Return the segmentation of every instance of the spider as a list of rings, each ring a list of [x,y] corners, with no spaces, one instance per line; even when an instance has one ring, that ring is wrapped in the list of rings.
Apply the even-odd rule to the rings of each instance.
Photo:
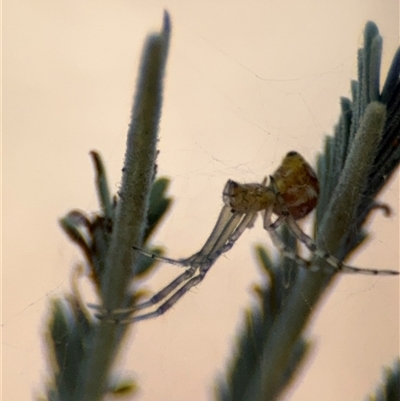
[[[284,221],[294,236],[306,246],[312,254],[325,260],[332,267],[332,271],[350,273],[357,273],[373,275],[398,275],[399,272],[391,270],[374,270],[352,267],[344,264],[330,254],[319,249],[311,238],[301,230],[296,221],[305,217],[316,207],[319,194],[319,185],[317,176],[312,168],[298,152],[290,151],[284,158],[281,165],[270,178],[270,185],[266,186],[267,178],[260,183],[240,184],[229,179],[223,191],[223,200],[224,204],[217,221],[209,237],[200,251],[187,258],[177,260],[159,256],[147,252],[135,246],[132,248],[149,258],[188,268],[169,284],[146,301],[129,308],[115,310],[108,314],[98,314],[97,317],[113,322],[130,323],[157,317],[169,310],[179,299],[193,287],[199,284],[220,255],[230,250],[245,230],[252,227],[259,212],[263,212],[263,227],[269,234],[273,243],[284,256],[294,260],[303,267],[310,268],[311,262],[288,250],[276,233],[276,230]],[[130,317],[119,319],[115,316],[146,309],[163,302],[160,306],[153,311]],[[276,215],[277,219],[272,223],[272,214]]]

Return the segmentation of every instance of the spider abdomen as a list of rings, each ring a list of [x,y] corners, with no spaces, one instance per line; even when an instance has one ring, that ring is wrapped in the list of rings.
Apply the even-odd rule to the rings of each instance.
[[[319,183],[316,174],[310,165],[304,159],[301,155],[293,151],[287,154],[283,160],[281,165],[275,172],[273,176],[280,193],[289,212],[295,220],[301,219],[311,212],[317,205],[319,193]],[[275,203],[274,213],[280,216],[280,210]]]

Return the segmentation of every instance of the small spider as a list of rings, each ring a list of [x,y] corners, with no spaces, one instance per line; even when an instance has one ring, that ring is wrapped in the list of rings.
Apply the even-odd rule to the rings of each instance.
[[[188,268],[168,285],[145,302],[137,304],[134,308],[119,309],[97,316],[107,320],[122,323],[129,323],[152,318],[161,315],[171,308],[181,297],[193,287],[199,284],[220,255],[230,250],[241,235],[247,229],[252,227],[259,211],[263,213],[263,227],[269,234],[274,244],[284,256],[294,260],[303,267],[310,268],[311,262],[288,250],[276,233],[276,229],[285,222],[294,236],[300,241],[316,256],[321,258],[331,265],[332,271],[350,273],[357,273],[373,275],[398,275],[400,272],[389,270],[372,270],[347,266],[330,254],[319,249],[311,238],[301,230],[296,221],[305,217],[316,207],[319,194],[319,185],[317,176],[311,167],[298,152],[291,151],[284,158],[281,165],[270,178],[270,186],[266,185],[266,177],[262,183],[241,184],[229,179],[223,191],[223,200],[224,204],[214,228],[201,250],[188,258],[177,260],[158,256],[144,251],[137,247],[132,247],[138,252],[153,259]],[[117,315],[136,312],[153,306],[164,301],[156,310],[131,317],[117,319]],[[272,222],[272,214],[277,216],[276,221]]]

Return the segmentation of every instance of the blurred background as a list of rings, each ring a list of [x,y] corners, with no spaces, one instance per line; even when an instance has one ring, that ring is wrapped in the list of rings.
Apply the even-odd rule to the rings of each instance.
[[[98,150],[104,158],[113,192],[118,190],[131,107],[142,46],[147,33],[161,28],[163,9],[169,10],[172,20],[172,38],[168,63],[159,145],[158,174],[172,179],[169,194],[175,198],[171,211],[153,238],[154,244],[164,245],[169,257],[188,257],[200,248],[211,231],[222,205],[221,192],[228,177],[241,182],[257,182],[274,171],[287,151],[297,150],[313,165],[321,149],[325,133],[331,134],[339,114],[339,96],[350,96],[350,78],[356,78],[356,52],[363,42],[363,29],[368,19],[376,22],[384,41],[382,74],[384,78],[398,44],[399,16],[397,0],[277,1],[122,1],[4,1],[3,6],[3,293],[3,400],[28,400],[41,393],[47,375],[45,333],[50,298],[70,291],[70,271],[83,257],[60,231],[57,220],[74,207],[90,213],[98,210],[89,150]],[[235,335],[243,323],[244,310],[252,301],[251,286],[261,279],[254,255],[255,243],[270,244],[259,220],[253,229],[246,231],[232,250],[219,259],[203,283],[186,295],[170,312],[154,320],[141,322],[133,328],[115,369],[136,377],[141,387],[137,400],[211,400],[216,379],[224,374],[235,345]],[[321,305],[307,331],[315,346],[294,385],[285,395],[284,400],[359,400],[374,389],[382,373],[381,365],[390,364],[399,351],[399,280],[395,277],[341,276]],[[397,178],[391,181],[380,199],[395,209],[390,219],[377,212],[370,223],[371,238],[350,261],[353,266],[399,269],[399,187]],[[176,266],[164,265],[147,285],[154,292],[182,271]]]

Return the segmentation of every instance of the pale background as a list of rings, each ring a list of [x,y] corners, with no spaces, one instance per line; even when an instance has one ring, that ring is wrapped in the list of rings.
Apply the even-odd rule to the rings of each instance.
[[[57,225],[57,219],[74,207],[90,212],[98,209],[88,151],[96,148],[104,157],[113,191],[118,189],[136,74],[145,34],[160,28],[164,7],[171,13],[173,29],[160,134],[158,166],[160,175],[171,177],[170,194],[176,198],[172,210],[153,242],[165,245],[170,257],[186,257],[198,250],[210,232],[222,204],[221,191],[227,178],[245,182],[259,181],[277,167],[286,151],[297,150],[314,163],[325,133],[331,133],[339,112],[339,95],[349,95],[349,79],[356,76],[356,50],[362,43],[362,32],[367,19],[375,20],[384,39],[383,75],[398,45],[399,19],[397,0],[217,1],[32,1],[3,1],[3,213],[3,400],[27,400],[40,393],[47,374],[43,337],[50,298],[69,291],[70,270],[83,256],[70,244]],[[245,308],[251,301],[250,288],[260,278],[252,247],[258,242],[269,244],[259,222],[253,230],[246,232],[235,247],[213,267],[205,281],[179,302],[173,310],[158,319],[139,323],[131,333],[117,368],[136,377],[142,388],[137,400],[211,400],[216,376],[224,373]],[[391,364],[399,349],[399,279],[358,276],[343,276],[333,288],[307,331],[316,344],[301,375],[283,399],[287,400],[359,400],[375,388],[383,364]],[[364,267],[399,269],[398,184],[394,179],[380,199],[389,203],[396,213],[389,219],[377,212],[370,227],[372,238],[350,263]],[[179,268],[166,265],[150,286],[155,291],[180,272]]]

